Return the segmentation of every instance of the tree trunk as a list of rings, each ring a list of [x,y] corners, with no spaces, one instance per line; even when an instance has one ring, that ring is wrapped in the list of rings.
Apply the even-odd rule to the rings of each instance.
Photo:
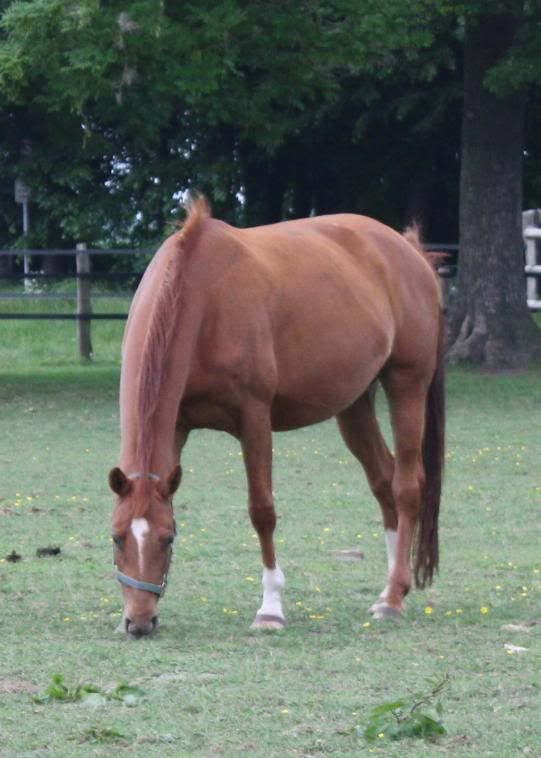
[[[11,274],[14,270],[14,256],[0,256],[0,274]]]
[[[47,255],[42,257],[42,269],[45,274],[52,276],[63,273],[67,270],[69,260],[68,256]]]
[[[525,98],[522,92],[498,98],[483,85],[487,72],[506,53],[513,41],[516,19],[509,13],[501,13],[466,21],[464,65],[465,71],[460,184],[460,247],[457,292],[451,305],[449,339],[451,360],[471,362],[489,367],[524,366],[530,359],[541,355],[541,332],[528,314],[524,270],[524,246],[521,233],[523,136]]]

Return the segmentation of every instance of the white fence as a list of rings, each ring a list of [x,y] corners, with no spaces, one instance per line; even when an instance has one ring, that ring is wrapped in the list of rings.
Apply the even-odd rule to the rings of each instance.
[[[541,309],[541,209],[533,209],[522,212],[522,218],[523,236],[526,247],[525,258],[525,272],[527,275],[527,299],[528,305],[531,310],[536,310]]]

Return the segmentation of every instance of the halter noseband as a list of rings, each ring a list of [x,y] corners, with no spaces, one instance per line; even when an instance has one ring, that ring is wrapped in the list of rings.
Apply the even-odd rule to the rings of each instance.
[[[158,597],[162,597],[165,592],[167,584],[167,574],[164,574],[162,584],[160,585],[142,581],[135,579],[117,570],[115,574],[115,578],[124,585],[156,594]]]
[[[117,569],[115,573],[115,577],[120,583],[133,588],[153,593],[160,597],[164,595],[167,584],[167,572],[163,577],[162,583],[160,585],[148,582],[138,580],[123,573]],[[146,478],[152,481],[160,481],[160,475],[153,473],[144,474],[140,472],[134,472],[126,477],[131,480],[137,480],[142,478]]]

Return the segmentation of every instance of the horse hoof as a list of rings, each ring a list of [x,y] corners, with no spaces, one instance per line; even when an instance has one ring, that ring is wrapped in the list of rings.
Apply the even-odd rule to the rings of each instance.
[[[390,606],[386,604],[380,604],[375,607],[373,611],[373,617],[376,619],[384,619],[399,620],[403,618],[403,612],[401,609]]]
[[[285,620],[276,616],[261,614],[262,615],[257,614],[255,619],[251,627],[252,629],[263,630],[282,630],[285,625]]]

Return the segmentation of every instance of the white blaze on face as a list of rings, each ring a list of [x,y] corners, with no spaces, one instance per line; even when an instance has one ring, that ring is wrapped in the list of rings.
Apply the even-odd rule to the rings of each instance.
[[[149,526],[148,521],[144,518],[136,518],[132,520],[130,527],[132,533],[136,541],[138,547],[139,567],[140,572],[143,573],[143,553],[144,539],[149,530]]]

